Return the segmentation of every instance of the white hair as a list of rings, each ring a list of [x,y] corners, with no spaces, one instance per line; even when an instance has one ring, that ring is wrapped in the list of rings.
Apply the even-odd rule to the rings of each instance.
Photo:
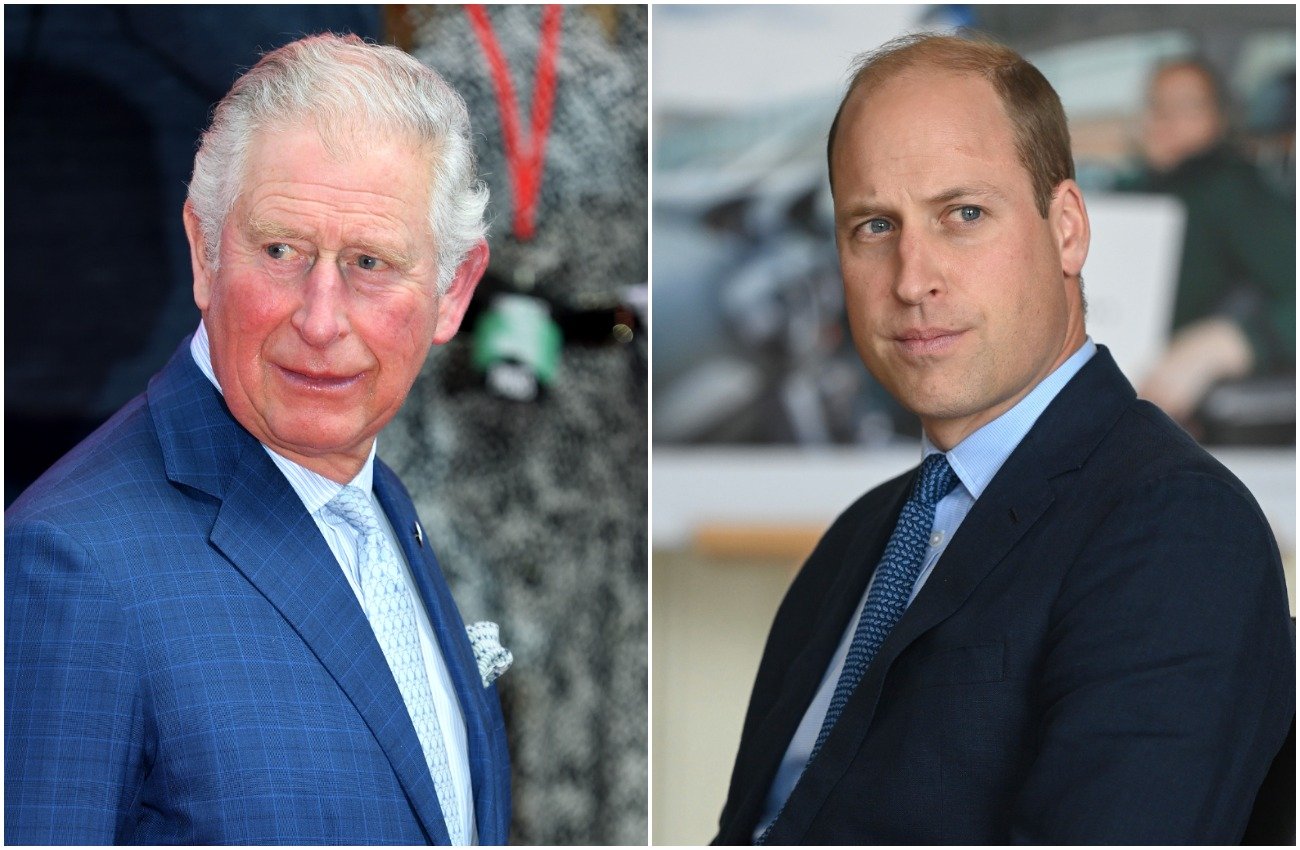
[[[467,109],[461,97],[435,72],[398,48],[368,43],[354,35],[321,34],[300,39],[269,53],[237,80],[215,109],[211,125],[202,137],[187,195],[202,228],[206,260],[217,269],[221,229],[242,190],[249,150],[258,132],[296,127],[313,120],[326,148],[334,154],[346,146],[359,153],[365,138],[374,136],[374,128],[411,141],[429,151],[430,208],[429,223],[436,242],[439,292],[445,291],[459,265],[475,243],[485,235],[484,211],[488,200],[488,187],[477,178]]]

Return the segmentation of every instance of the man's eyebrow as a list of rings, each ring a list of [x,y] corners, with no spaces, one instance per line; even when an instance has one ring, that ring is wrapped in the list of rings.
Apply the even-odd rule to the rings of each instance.
[[[987,199],[1005,201],[1007,197],[992,186],[978,185],[959,186],[948,189],[933,196],[928,200],[930,204],[941,204],[963,199]]]
[[[304,239],[306,235],[279,222],[258,218],[251,218],[247,224],[249,232],[263,238],[280,239]]]
[[[887,214],[888,210],[885,205],[869,198],[855,201],[848,204],[841,210],[836,213],[836,219],[840,220],[871,215]]]
[[[995,187],[985,184],[968,184],[945,189],[926,199],[925,203],[932,206],[944,204],[963,199],[1007,201],[1006,196]],[[855,218],[870,215],[888,215],[892,206],[873,197],[865,197],[849,203],[836,215],[837,220]]]

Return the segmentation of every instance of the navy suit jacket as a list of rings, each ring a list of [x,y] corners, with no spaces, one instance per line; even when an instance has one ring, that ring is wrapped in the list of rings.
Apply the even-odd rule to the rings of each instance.
[[[231,417],[220,396],[192,361],[187,341],[147,389],[40,479],[5,514],[5,843],[366,844],[449,843],[435,789],[403,700],[363,611],[311,516],[259,443]],[[453,680],[466,724],[478,836],[483,844],[505,843],[509,824],[509,766],[496,686],[484,689],[463,623],[433,555],[412,533],[417,518],[409,496],[391,470],[377,462],[373,489],[400,538]]]
[[[770,833],[770,843],[1232,843],[1240,840],[1257,790],[1295,715],[1295,650],[1279,553],[1268,525],[1247,489],[1151,404],[1141,402],[1103,347],[1053,401],[973,506],[931,575],[873,661],[819,754],[799,782]],[[716,843],[749,843],[776,770],[875,567],[915,477],[915,470],[873,489],[838,518],[816,548],[781,604],[761,660]]]

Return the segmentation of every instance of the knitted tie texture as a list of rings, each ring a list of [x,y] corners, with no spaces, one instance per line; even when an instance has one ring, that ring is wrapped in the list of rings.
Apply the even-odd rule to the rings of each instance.
[[[938,502],[954,488],[957,479],[945,455],[935,452],[924,459],[914,491],[903,507],[896,525],[887,543],[857,625],[838,681],[807,765],[814,761],[867,668],[904,612],[924,559],[935,517]],[[781,818],[779,814],[759,837],[758,844],[765,844],[772,827]]]
[[[397,560],[368,497],[359,487],[346,486],[325,506],[348,523],[359,535],[358,547],[360,582],[366,614],[395,679],[422,747],[452,844],[466,844],[460,833],[459,810],[442,733],[434,706],[420,643],[415,610]]]

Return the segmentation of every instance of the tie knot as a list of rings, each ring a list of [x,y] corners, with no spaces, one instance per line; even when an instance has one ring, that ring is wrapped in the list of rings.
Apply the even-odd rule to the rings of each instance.
[[[944,453],[934,453],[924,458],[914,493],[914,498],[929,506],[934,506],[954,488],[957,478]]]
[[[354,485],[346,485],[326,504],[326,508],[345,521],[355,530],[363,535],[378,530],[378,520],[369,498],[364,491]]]

